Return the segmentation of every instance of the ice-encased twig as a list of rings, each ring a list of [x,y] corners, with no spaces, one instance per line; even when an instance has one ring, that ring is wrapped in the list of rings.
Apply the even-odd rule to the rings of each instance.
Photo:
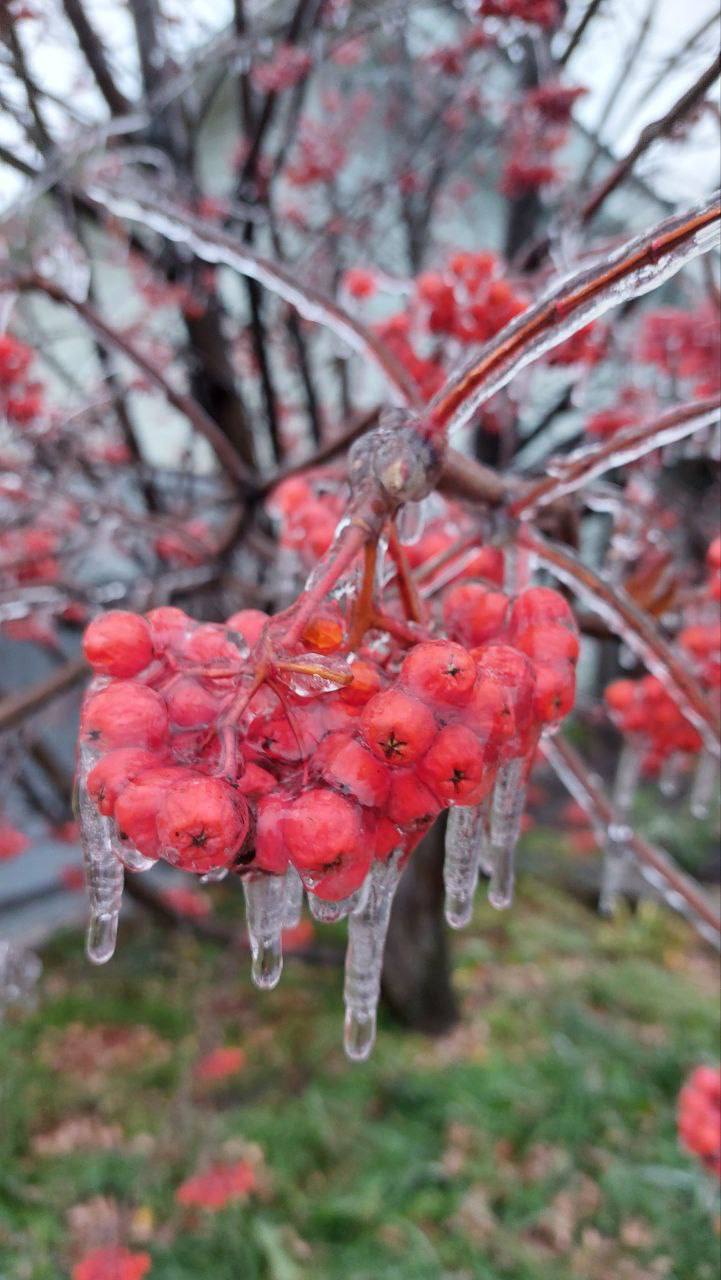
[[[644,751],[642,744],[637,741],[629,741],[624,744],[618,761],[612,796],[612,802],[617,819],[609,825],[603,848],[599,909],[603,915],[611,915],[616,910],[631,860],[628,842],[631,832],[627,822],[632,806],[641,771]]]
[[[304,890],[302,880],[294,867],[289,863],[285,878],[285,901],[283,919],[283,928],[295,928],[299,923],[301,918]]]
[[[283,965],[282,948],[282,934],[286,897],[286,885],[285,876],[255,872],[243,877],[243,887],[245,898],[247,927],[252,957],[251,972],[253,984],[262,989],[273,989],[280,979]]]
[[[471,918],[485,840],[486,806],[451,807],[448,814],[445,839],[444,873],[445,903],[445,917],[448,924],[455,929],[465,928]]]
[[[26,1002],[31,996],[32,990],[40,975],[42,968],[39,958],[32,952],[18,947],[4,939],[0,939],[0,1022],[6,1006]]]
[[[491,875],[488,892],[489,903],[497,909],[504,909],[512,905],[515,879],[515,852],[519,837],[525,804],[525,784],[527,767],[525,759],[519,757],[502,766],[498,772],[492,794],[489,825],[490,833]]]
[[[662,767],[659,777],[659,788],[663,796],[670,799],[678,796],[684,778],[687,756],[682,752],[673,752],[667,758]]]
[[[720,778],[718,761],[709,751],[705,751],[700,754],[696,767],[690,797],[690,812],[693,817],[702,820],[708,817],[714,793],[719,784]]]
[[[101,815],[86,791],[87,774],[95,761],[87,748],[82,748],[77,783],[77,798],[81,840],[89,905],[89,920],[86,938],[86,952],[90,961],[96,964],[106,963],[114,954],[124,881],[124,869],[113,849],[113,829],[111,820]]]
[[[363,1061],[370,1055],[375,1039],[377,1006],[379,998],[384,950],[393,898],[400,876],[401,850],[396,850],[386,862],[375,861],[370,873],[367,895],[364,904],[349,917],[345,966],[344,997],[345,1008],[344,1045],[346,1055],[352,1060]]]

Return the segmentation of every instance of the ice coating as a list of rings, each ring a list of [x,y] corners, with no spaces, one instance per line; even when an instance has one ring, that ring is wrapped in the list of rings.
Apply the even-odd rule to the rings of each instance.
[[[17,946],[6,939],[0,939],[0,1022],[5,1009],[9,1006],[28,1001],[42,971],[42,966],[38,957],[32,952]]]
[[[618,761],[612,796],[617,819],[609,825],[603,851],[599,908],[602,914],[613,914],[623,889],[630,862],[628,843],[631,832],[628,821],[640,776],[644,753],[643,742],[629,741],[624,744]]]
[[[286,886],[284,877],[252,872],[242,880],[245,898],[247,926],[252,958],[251,973],[254,984],[261,989],[273,989],[280,979],[283,964],[282,947],[282,934],[286,903]]]
[[[397,849],[386,862],[375,862],[369,877],[368,891],[364,902],[350,915],[348,925],[348,939],[345,963],[344,1000],[345,1006],[344,1045],[347,1056],[353,1060],[363,1061],[370,1055],[375,1040],[377,1007],[379,999],[384,950],[393,899],[400,876],[400,862],[403,850]]]
[[[703,820],[707,818],[709,814],[712,800],[719,782],[719,762],[711,752],[702,752],[699,757],[694,776],[690,795],[689,804],[691,814],[695,819]]]
[[[123,865],[116,856],[113,845],[113,825],[110,819],[101,816],[87,793],[87,776],[95,760],[88,747],[82,747],[77,782],[77,799],[89,910],[89,920],[86,938],[86,952],[92,963],[103,964],[112,958],[115,948],[124,881]]]
[[[448,924],[457,930],[466,927],[471,918],[485,839],[485,808],[480,806],[453,807],[449,810],[446,827],[444,867],[445,917]]]
[[[283,928],[294,928],[299,924],[302,912],[304,889],[302,881],[295,868],[289,863],[285,878],[285,900],[283,918]]]
[[[522,817],[525,805],[525,781],[527,766],[524,759],[515,759],[499,769],[492,795],[489,823],[491,866],[491,875],[488,892],[489,903],[497,909],[504,909],[512,905],[515,879],[515,852],[520,833]]]
[[[379,340],[334,302],[310,287],[299,282],[284,268],[255,254],[235,238],[225,234],[215,226],[171,205],[166,198],[157,202],[138,189],[122,191],[94,182],[87,192],[95,201],[114,214],[137,222],[159,233],[174,243],[185,245],[202,261],[212,264],[222,264],[256,281],[294,307],[305,320],[324,326],[352,350],[372,360],[387,380],[397,402],[405,404],[414,399],[415,393],[404,372]]]
[[[514,319],[484,348],[480,355],[464,363],[433,401],[430,408],[442,418],[448,434],[465,426],[483,405],[523,369],[613,307],[657,288],[697,256],[710,250],[718,240],[718,193],[685,214],[665,220],[651,232],[626,243],[614,251],[605,253],[597,265],[586,268],[556,285],[530,309]],[[703,220],[702,225],[679,238],[678,243],[661,253],[659,233],[679,231],[699,217]],[[479,363],[497,353],[500,358],[493,361],[488,374],[480,379],[471,378]],[[552,309],[554,313],[553,324],[535,326],[534,321]],[[637,265],[623,271],[623,263],[639,260]],[[528,335],[514,348],[515,335]],[[579,302],[570,302],[578,294]]]

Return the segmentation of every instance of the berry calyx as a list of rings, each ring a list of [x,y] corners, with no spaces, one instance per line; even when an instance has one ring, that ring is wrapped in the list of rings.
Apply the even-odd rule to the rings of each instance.
[[[399,691],[391,689],[375,695],[366,705],[360,717],[360,728],[365,741],[372,751],[389,765],[395,767],[406,765],[420,758],[428,748],[436,732],[436,725],[433,715],[419,699]]]

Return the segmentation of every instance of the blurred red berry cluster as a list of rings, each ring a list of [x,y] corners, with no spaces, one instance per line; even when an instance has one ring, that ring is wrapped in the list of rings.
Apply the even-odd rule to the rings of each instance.
[[[698,1066],[691,1074],[680,1092],[678,1104],[678,1130],[680,1141],[687,1150],[698,1157],[709,1171],[721,1180],[721,1069],[708,1066]]]

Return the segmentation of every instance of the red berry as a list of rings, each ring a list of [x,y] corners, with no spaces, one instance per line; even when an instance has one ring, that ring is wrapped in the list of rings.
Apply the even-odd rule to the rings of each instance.
[[[206,623],[194,627],[184,639],[182,645],[182,654],[188,661],[202,665],[226,667],[231,671],[240,671],[242,663],[242,655],[238,647],[232,640],[226,627],[218,624]]]
[[[163,700],[156,692],[146,686],[129,681],[118,681],[92,695],[84,707],[81,719],[82,737],[106,750],[116,747],[134,746],[156,749],[165,744],[168,731],[168,717]]]
[[[359,658],[351,663],[352,682],[340,690],[339,696],[342,701],[353,706],[363,706],[381,689],[381,680],[378,670],[370,663]]]
[[[146,750],[130,747],[112,751],[100,760],[89,773],[86,784],[88,793],[101,814],[105,816],[112,816],[118,798],[126,786],[143,772],[162,766],[163,758]]]
[[[288,853],[282,827],[282,821],[288,807],[287,796],[274,792],[261,797],[257,806],[255,844],[255,858],[252,864],[253,868],[276,874],[285,874],[288,864]]]
[[[389,769],[361,743],[346,733],[331,733],[325,737],[313,759],[313,767],[336,789],[350,793],[364,806],[381,807],[387,797],[390,780]]]
[[[529,627],[516,641],[517,647],[537,664],[547,663],[551,664],[560,660],[567,660],[576,663],[580,652],[579,638],[576,632],[560,625],[542,624]]]
[[[572,663],[567,661],[556,664],[541,664],[536,667],[536,688],[534,698],[534,706],[537,717],[545,725],[556,723],[566,716],[572,710],[575,699],[575,669]]]
[[[247,802],[229,784],[218,778],[195,776],[172,787],[164,793],[157,819],[157,828],[161,857],[184,870],[200,873],[231,866],[242,847],[249,830],[250,816]]]
[[[520,635],[530,626],[546,624],[562,624],[575,630],[576,625],[571,608],[563,596],[552,588],[542,587],[532,587],[521,593],[513,602],[509,618],[509,631],[515,636]]]
[[[169,606],[162,606],[146,613],[146,620],[149,625],[154,646],[157,652],[163,652],[172,647],[182,638],[191,625],[191,621],[182,610]]]
[[[299,870],[310,870],[361,857],[364,851],[363,828],[358,807],[349,800],[326,788],[317,787],[304,791],[294,800],[288,803],[282,822],[282,829],[290,856]]]
[[[392,766],[402,766],[413,762],[426,752],[436,732],[436,724],[433,716],[426,706],[416,698],[396,690],[387,690],[376,695],[367,703],[360,718],[360,728],[366,742],[373,752]]]
[[[393,772],[387,809],[388,817],[399,827],[414,829],[425,828],[436,818],[442,807],[441,803],[426,785],[409,768]]]
[[[249,649],[253,649],[269,619],[269,614],[256,609],[244,609],[233,614],[226,622],[226,629],[239,633],[245,641]]]
[[[213,722],[218,714],[218,699],[195,678],[188,676],[173,681],[167,690],[163,691],[165,703],[171,723],[184,729],[200,728]]]
[[[106,675],[125,678],[136,675],[145,669],[153,658],[153,645],[150,628],[144,618],[126,611],[114,610],[94,619],[86,629],[83,639],[83,649],[86,659],[96,672]]]
[[[277,780],[271,773],[251,761],[248,761],[236,783],[237,789],[241,794],[248,796],[258,796],[267,794],[277,786]]]
[[[441,729],[427,753],[420,762],[418,768],[419,775],[439,799],[446,804],[474,803],[482,797],[484,784],[487,778],[487,790],[492,778],[492,771],[487,767],[481,742],[471,730],[461,724],[451,724]]]
[[[321,653],[332,653],[342,646],[344,635],[344,629],[342,616],[336,605],[335,609],[328,607],[311,618],[306,625],[302,634],[303,643],[311,651]]]
[[[434,641],[416,645],[407,655],[400,669],[399,679],[412,692],[428,701],[464,705],[469,701],[476,676],[475,663],[467,651],[459,645],[449,641]]]
[[[459,642],[472,648],[500,635],[504,627],[509,601],[504,593],[490,590],[478,583],[461,583],[451,588],[446,592],[443,603],[443,617],[446,630]]]
[[[140,775],[123,789],[115,805],[114,816],[120,840],[126,841],[147,857],[156,859],[161,855],[157,829],[157,817],[159,808],[166,791],[180,780],[185,782],[194,775],[192,771],[181,766],[170,766],[165,768],[154,769]]]
[[[348,897],[361,887],[370,869],[372,841],[369,837],[366,850],[350,859],[344,859],[340,863],[317,869],[308,869],[301,873],[305,886],[324,901],[338,902]]]

